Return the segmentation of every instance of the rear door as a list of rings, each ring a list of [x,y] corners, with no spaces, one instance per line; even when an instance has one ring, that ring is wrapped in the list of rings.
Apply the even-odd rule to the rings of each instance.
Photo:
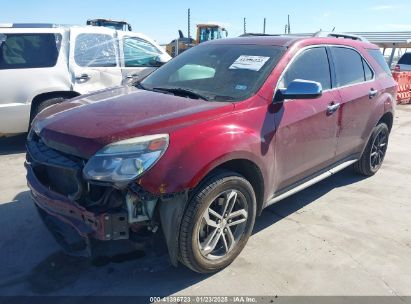
[[[286,88],[290,82],[296,79],[315,81],[321,83],[323,90],[322,97],[315,99],[286,100],[283,104],[283,109],[277,113],[275,117],[277,126],[275,147],[276,167],[276,192],[278,196],[290,186],[300,182],[325,168],[334,162],[337,139],[339,93],[332,90],[332,81],[330,71],[329,57],[326,48],[322,47],[311,47],[301,52],[287,68],[279,84],[279,88]]]
[[[74,90],[82,94],[109,87],[121,85],[122,77],[119,56],[119,49],[116,35],[116,31],[100,27],[72,27],[70,33],[70,53],[69,60],[73,83]]]
[[[369,136],[373,126],[370,124],[372,115],[375,115],[373,105],[378,97],[379,92],[381,88],[375,80],[375,73],[365,59],[356,50],[346,47],[334,46],[330,48],[335,68],[336,78],[336,82],[341,99],[341,104],[339,124],[340,125],[337,148],[337,157],[341,159],[352,156],[354,157],[361,152]]]

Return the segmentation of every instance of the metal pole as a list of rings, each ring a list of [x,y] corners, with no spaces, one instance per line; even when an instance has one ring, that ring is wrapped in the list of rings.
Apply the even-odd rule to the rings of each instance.
[[[187,36],[189,41],[190,41],[191,35],[191,16],[190,7],[188,10],[188,34]]]
[[[266,18],[264,18],[263,30],[263,34],[266,34]]]
[[[394,57],[396,49],[395,45],[394,43],[391,54],[389,60],[388,65],[391,69],[391,66],[393,62]]]
[[[176,39],[176,43],[175,48],[174,57],[176,57],[179,53],[179,39]]]
[[[292,33],[291,32],[290,21],[290,15],[288,15],[288,34]]]
[[[244,34],[246,34],[246,18],[244,18],[243,25],[244,30]]]

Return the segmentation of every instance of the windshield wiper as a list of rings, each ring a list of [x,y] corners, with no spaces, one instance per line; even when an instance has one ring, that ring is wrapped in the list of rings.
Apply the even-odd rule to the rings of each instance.
[[[153,88],[153,91],[164,92],[169,92],[175,95],[183,95],[190,96],[207,101],[209,100],[209,98],[203,95],[191,90],[182,88],[176,88],[178,87],[174,88]]]

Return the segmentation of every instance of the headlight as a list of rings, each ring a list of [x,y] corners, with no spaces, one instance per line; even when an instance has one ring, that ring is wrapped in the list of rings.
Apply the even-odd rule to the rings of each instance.
[[[125,140],[110,144],[106,146],[95,154],[87,163],[83,170],[83,174],[86,179],[91,180],[117,183],[128,182],[137,178],[154,165],[165,152],[169,143],[169,135],[164,134],[153,135],[134,138]]]

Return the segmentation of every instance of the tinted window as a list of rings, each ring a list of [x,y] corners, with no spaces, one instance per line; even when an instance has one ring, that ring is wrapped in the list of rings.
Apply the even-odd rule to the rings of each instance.
[[[61,34],[1,34],[0,49],[0,69],[19,69],[52,67],[56,65],[59,53],[61,38]]]
[[[314,81],[321,83],[323,90],[331,89],[331,82],[330,71],[327,53],[324,47],[318,47],[316,48],[312,48],[305,51],[299,55],[287,70],[283,77],[280,87],[287,88],[290,82],[297,79],[307,80]]]
[[[155,65],[155,58],[162,54],[156,47],[147,41],[139,38],[125,38],[123,42],[124,55],[125,67],[138,67],[151,66]]]
[[[81,34],[77,36],[75,44],[74,57],[76,64],[82,67],[114,67],[117,65],[115,40],[109,35],[99,34]]]
[[[374,74],[367,62],[363,59],[362,62],[363,60],[363,66],[365,78],[366,81],[372,80]]]
[[[337,86],[344,86],[357,83],[363,82],[365,78],[364,73],[363,64],[363,60],[361,56],[355,51],[351,49],[338,47],[333,47],[332,50],[335,67],[336,71],[337,81]]]
[[[411,53],[405,53],[400,59],[398,62],[398,64],[400,64],[411,65]]]
[[[246,99],[256,92],[263,84],[283,53],[284,48],[275,46],[255,45],[203,44],[190,49],[181,54],[143,80],[141,83],[146,89],[163,88],[180,88],[192,91],[200,94],[214,101],[237,101]]]
[[[391,71],[382,53],[378,50],[372,49],[374,50],[368,50],[368,52],[376,61],[380,66],[382,68],[383,68],[386,73],[391,76]]]

